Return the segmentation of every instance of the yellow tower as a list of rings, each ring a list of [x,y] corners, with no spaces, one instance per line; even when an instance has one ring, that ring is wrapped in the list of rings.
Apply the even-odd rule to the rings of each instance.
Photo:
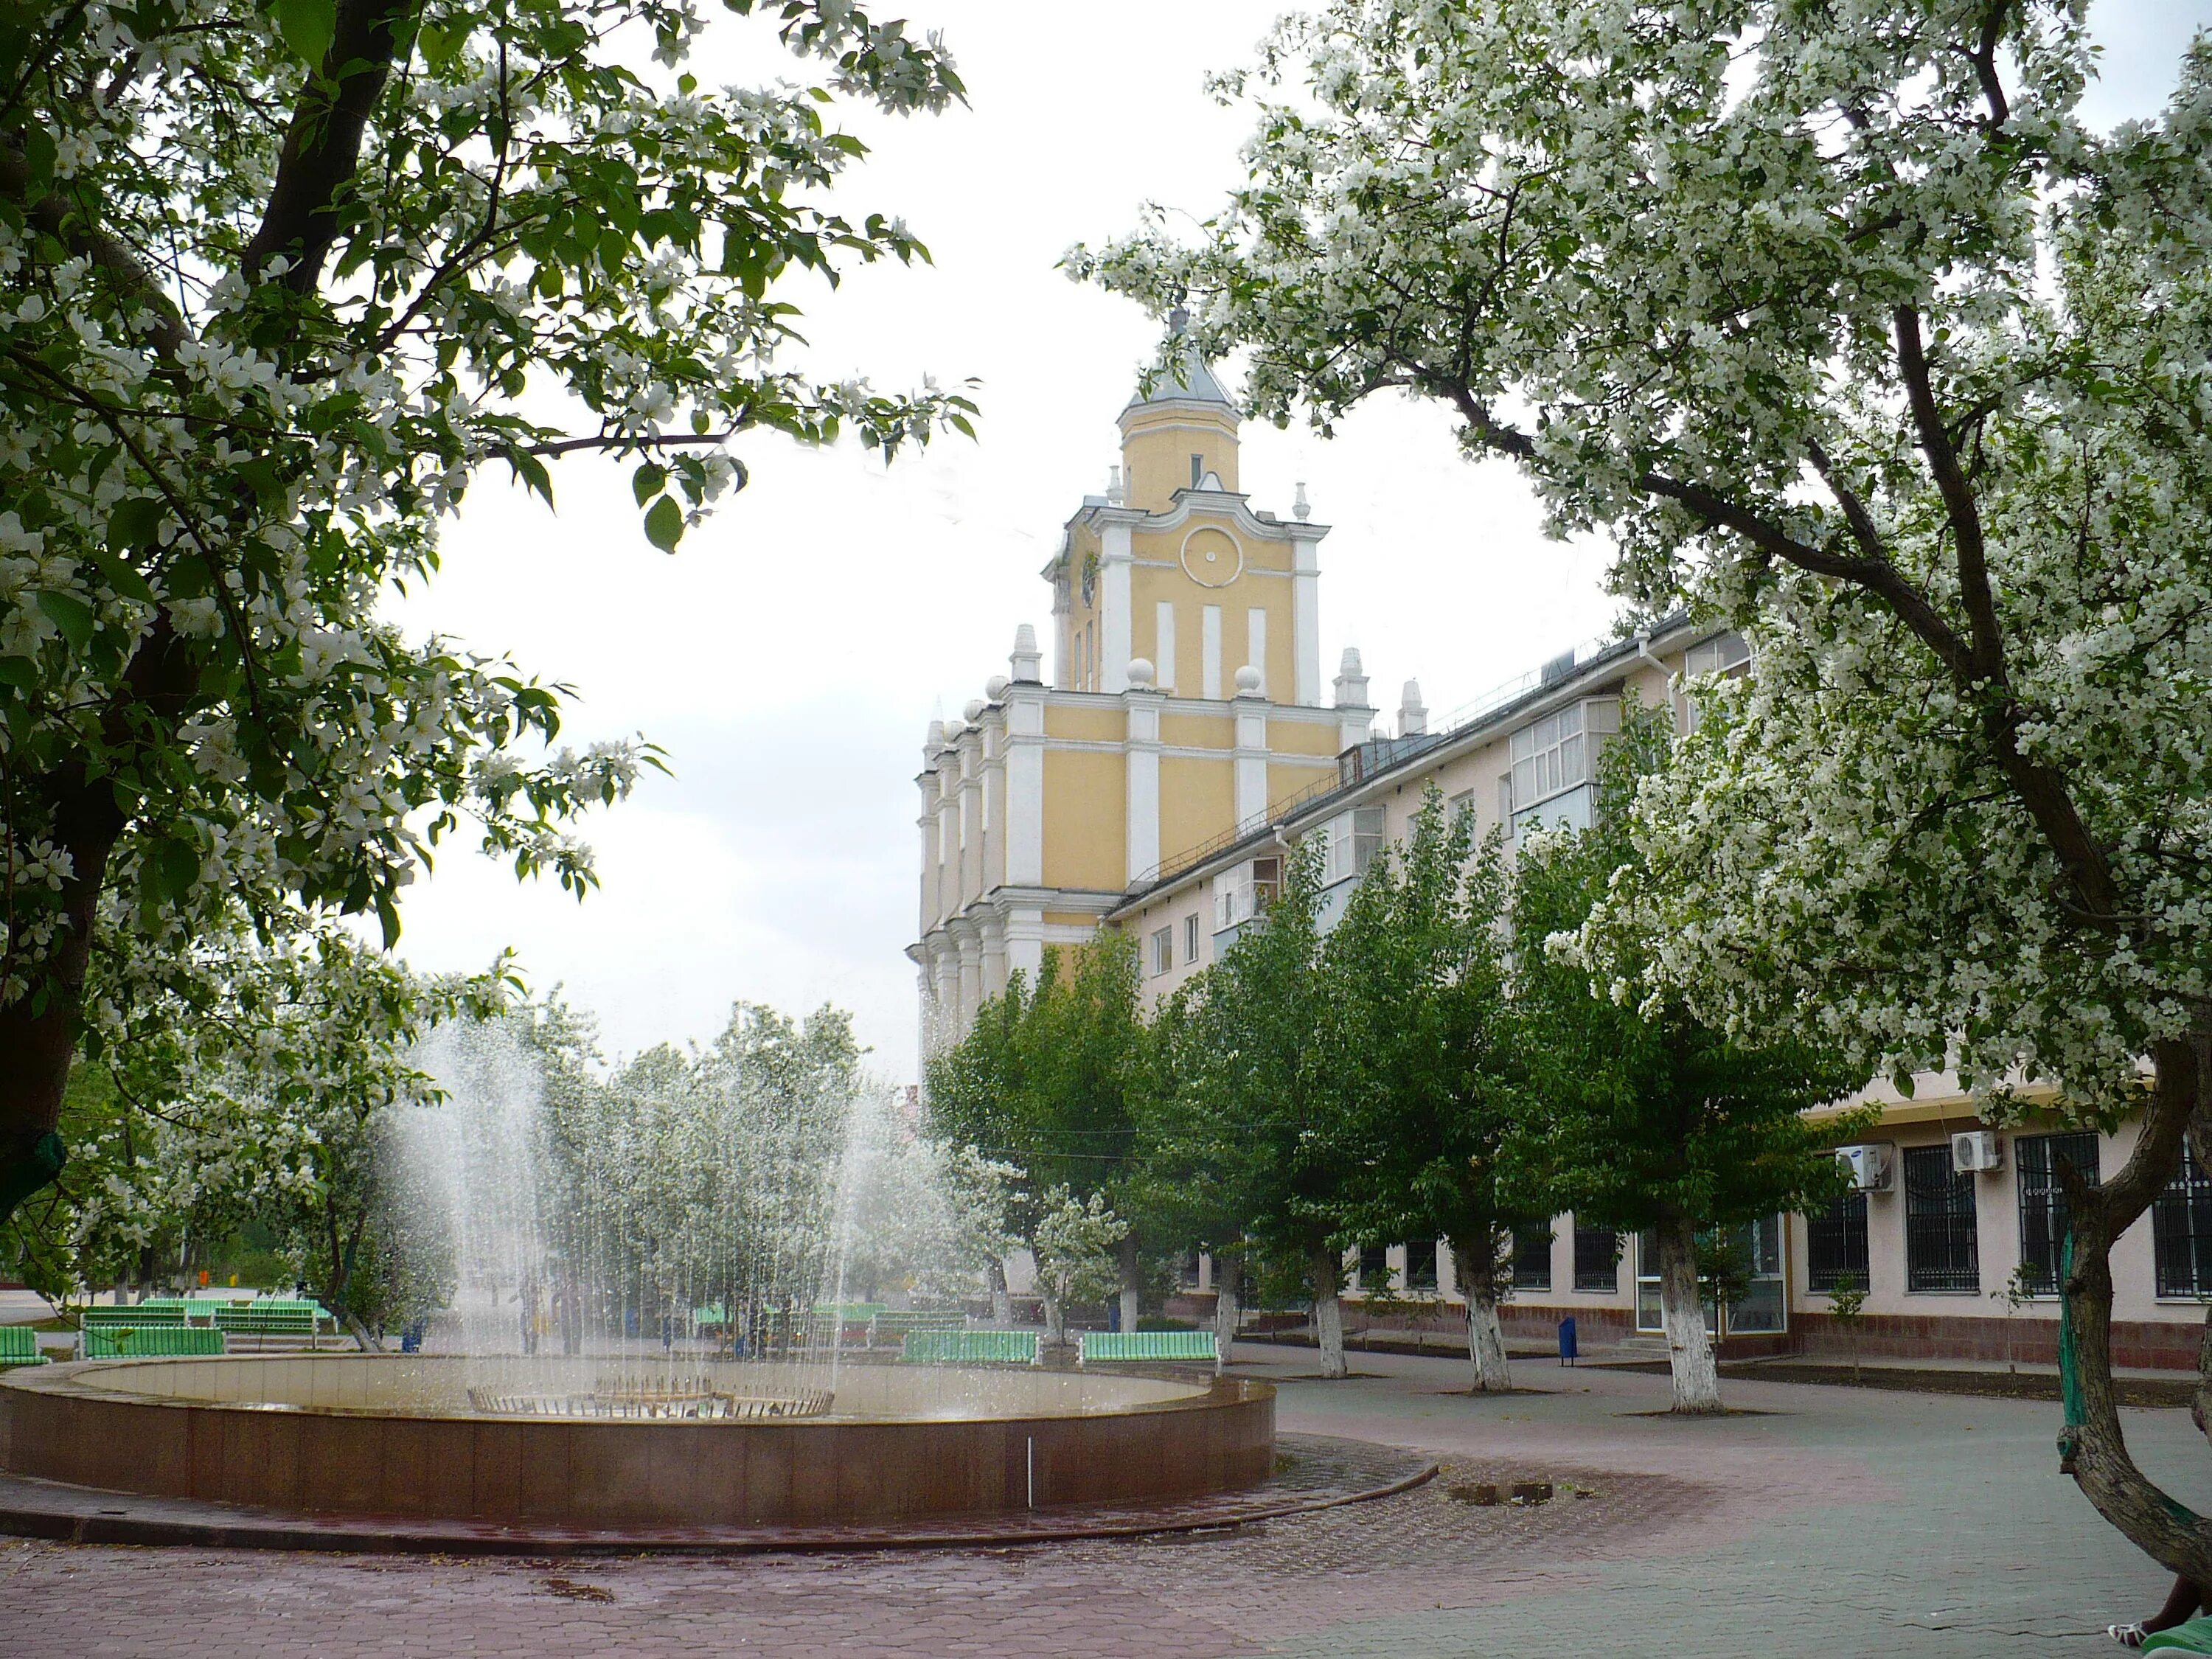
[[[1085,497],[1042,573],[1054,590],[1054,671],[1048,685],[1034,630],[1021,628],[1008,666],[958,718],[932,725],[923,756],[920,937],[908,952],[921,971],[925,1052],[956,1039],[1012,971],[1036,972],[1047,945],[1086,939],[1127,894],[1193,850],[1266,818],[1270,807],[1337,775],[1339,754],[1368,737],[1373,717],[1355,653],[1347,652],[1332,703],[1322,702],[1317,617],[1317,549],[1328,527],[1309,521],[1302,486],[1290,520],[1252,508],[1238,488],[1238,412],[1186,336],[1180,312],[1159,362],[1119,416],[1122,456],[1105,495]],[[1212,940],[1194,935],[1176,948],[1210,957]]]

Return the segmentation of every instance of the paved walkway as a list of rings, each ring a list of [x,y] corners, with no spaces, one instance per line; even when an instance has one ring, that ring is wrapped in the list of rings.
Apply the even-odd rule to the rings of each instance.
[[[42,1659],[99,1656],[967,1656],[1031,1655],[1168,1659],[1578,1656],[1948,1659],[1995,1654],[2105,1654],[2104,1623],[2155,1605],[2162,1576],[2101,1523],[2055,1468],[2056,1407],[2042,1403],[1731,1382],[1726,1392],[1744,1414],[1707,1422],[1664,1418],[1665,1378],[1521,1364],[1520,1380],[1540,1392],[1487,1401],[1450,1393],[1463,1366],[1373,1354],[1347,1382],[1300,1382],[1312,1356],[1251,1348],[1252,1371],[1283,1378],[1282,1427],[1427,1449],[1448,1462],[1445,1480],[1395,1499],[1231,1531],[1165,1540],[834,1557],[487,1562],[70,1547],[0,1540],[0,1652]],[[2185,1501],[2212,1507],[2212,1456],[2179,1411],[2130,1413],[2137,1455]],[[1474,1507],[1453,1497],[1451,1485],[1504,1477],[1571,1481],[1587,1492],[1536,1508]]]

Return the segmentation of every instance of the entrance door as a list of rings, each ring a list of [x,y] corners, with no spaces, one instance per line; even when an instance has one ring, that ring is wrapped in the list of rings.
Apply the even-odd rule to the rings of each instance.
[[[1747,1294],[1727,1308],[1725,1323],[1714,1300],[1710,1297],[1704,1302],[1708,1334],[1717,1337],[1725,1334],[1779,1333],[1786,1329],[1787,1306],[1783,1267],[1783,1219],[1779,1215],[1764,1218],[1734,1230],[1734,1238],[1748,1272]],[[1647,1232],[1638,1235],[1637,1248],[1637,1328],[1639,1334],[1663,1332],[1656,1235]]]

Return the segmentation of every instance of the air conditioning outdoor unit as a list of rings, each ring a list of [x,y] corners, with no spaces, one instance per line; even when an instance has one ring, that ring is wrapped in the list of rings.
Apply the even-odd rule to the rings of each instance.
[[[1836,1151],[1837,1160],[1844,1169],[1854,1189],[1863,1193],[1890,1190],[1893,1176],[1893,1147],[1887,1142],[1840,1146]]]
[[[1957,1174],[1999,1170],[2003,1165],[2003,1146],[1996,1134],[1988,1131],[1970,1131],[1953,1134],[1950,1139],[1953,1168]]]

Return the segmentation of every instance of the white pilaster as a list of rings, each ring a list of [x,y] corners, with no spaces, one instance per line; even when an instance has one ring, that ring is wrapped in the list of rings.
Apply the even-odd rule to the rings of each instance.
[[[1156,683],[1163,690],[1173,692],[1176,684],[1175,606],[1171,601],[1161,600],[1156,604],[1156,628],[1155,654]]]
[[[1001,994],[1006,987],[1007,977],[1006,941],[1003,918],[994,912],[981,916],[979,925],[981,969],[981,997],[987,1000]]]
[[[1132,540],[1130,526],[1126,523],[1108,523],[1102,526],[1101,566],[1098,589],[1101,626],[1098,690],[1115,694],[1127,688],[1126,669],[1131,657],[1132,600],[1131,597]]]
[[[1305,707],[1320,707],[1322,687],[1319,672],[1318,586],[1317,538],[1293,533],[1292,617],[1295,665],[1294,702]]]
[[[1267,704],[1249,665],[1239,672],[1239,687],[1233,704],[1235,724],[1233,756],[1235,811],[1239,830],[1249,830],[1264,821],[1268,803],[1267,729]]]
[[[1262,696],[1267,695],[1267,611],[1255,606],[1248,611],[1247,647],[1246,665],[1257,670],[1261,677],[1259,688]]]
[[[1127,882],[1132,885],[1157,872],[1160,860],[1160,712],[1164,696],[1151,688],[1151,664],[1141,659],[1130,665],[1127,676],[1133,683],[1123,695],[1127,714],[1126,857]]]
[[[1042,883],[1042,855],[1044,805],[1044,718],[1046,695],[1042,688],[1018,684],[1010,689],[1006,713],[1006,881],[1011,885],[1039,885]]]
[[[1201,611],[1201,677],[1200,696],[1209,700],[1219,700],[1222,696],[1221,648],[1222,616],[1220,605],[1207,605]]]
[[[1018,971],[1033,988],[1042,967],[1044,926],[1041,908],[1017,907],[1007,909],[1005,922],[1006,966],[1009,975]]]

